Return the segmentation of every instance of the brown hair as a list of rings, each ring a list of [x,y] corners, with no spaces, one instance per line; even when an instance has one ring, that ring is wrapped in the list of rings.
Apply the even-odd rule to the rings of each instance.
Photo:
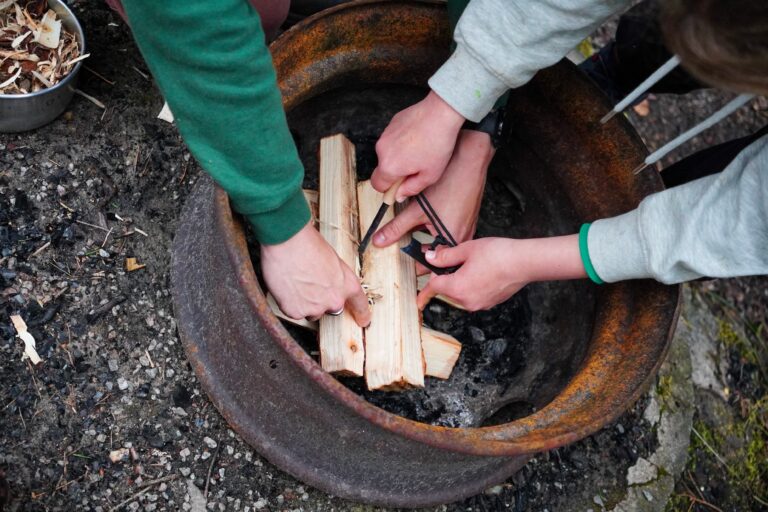
[[[680,57],[684,67],[703,82],[735,91],[768,94],[768,0],[667,0],[662,2],[661,24],[668,48]]]

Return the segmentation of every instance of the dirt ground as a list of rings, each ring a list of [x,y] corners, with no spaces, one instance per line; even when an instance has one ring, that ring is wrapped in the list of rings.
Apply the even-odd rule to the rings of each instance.
[[[104,110],[77,95],[64,115],[48,126],[26,134],[0,134],[0,427],[0,465],[14,498],[6,510],[228,510],[370,510],[310,488],[273,467],[233,433],[200,388],[177,337],[169,287],[170,247],[184,199],[203,172],[187,151],[174,126],[155,118],[163,102],[128,32],[117,16],[97,0],[71,2],[87,33],[91,54],[78,87],[106,104]],[[760,510],[768,489],[768,422],[767,279],[745,278],[694,285],[720,322],[727,391],[715,414],[710,394],[699,392],[689,465],[667,510]],[[655,448],[654,428],[643,418],[644,398],[613,425],[576,444],[538,456],[511,480],[465,501],[435,509],[448,511],[547,510],[600,510],[625,488],[626,469]],[[629,115],[651,150],[718,107],[726,96],[708,91],[684,97],[652,97],[648,116]],[[768,104],[758,99],[669,158],[748,133],[768,122]],[[22,347],[7,317],[21,313],[35,338],[43,363],[35,367],[20,359]],[[124,270],[127,257],[135,257],[145,268],[130,272]]]

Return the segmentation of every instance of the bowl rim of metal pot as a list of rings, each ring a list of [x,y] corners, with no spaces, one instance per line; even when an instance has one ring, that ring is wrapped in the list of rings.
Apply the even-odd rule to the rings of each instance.
[[[54,10],[64,26],[69,30],[73,32],[78,41],[80,56],[85,55],[87,51],[85,38],[83,29],[79,21],[70,7],[61,0],[47,0],[48,8]],[[76,64],[63,79],[51,87],[28,93],[22,94],[0,94],[0,100],[5,99],[27,99],[47,94],[59,88],[67,86],[70,82],[74,80],[83,64],[83,60],[76,62]]]

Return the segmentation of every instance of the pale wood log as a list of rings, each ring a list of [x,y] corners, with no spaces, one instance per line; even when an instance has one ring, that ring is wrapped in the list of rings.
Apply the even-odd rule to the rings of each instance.
[[[279,307],[274,297],[271,293],[267,293],[266,298],[269,306],[275,316],[294,325],[316,332],[319,330],[318,321],[313,321],[305,319],[294,319],[286,315]]]
[[[400,312],[401,318],[401,334],[403,381],[408,384],[420,387],[424,387],[425,364],[420,333],[421,329],[421,318],[417,303],[417,286],[415,261],[409,256],[398,249],[397,253],[399,259],[397,267],[399,274],[397,282]],[[402,237],[398,244],[393,244],[399,249],[409,244],[409,236]],[[394,204],[395,215],[401,213],[407,203]]]
[[[420,333],[425,364],[425,376],[445,379],[449,377],[461,351],[461,344],[453,337],[448,334],[433,330],[422,325]],[[271,294],[267,294],[267,301],[273,313],[280,319],[313,332],[317,332],[319,328],[317,321],[311,321],[304,319],[297,320],[289,317],[282,312]]]
[[[318,191],[309,189],[303,189],[303,193],[308,204],[310,210],[312,223],[314,227],[318,227],[319,213],[319,195]]]
[[[339,134],[321,139],[319,165],[319,230],[324,239],[334,248],[340,258],[359,276],[359,264],[357,252],[358,229],[357,210],[357,183],[354,146],[344,135]],[[345,310],[341,316],[323,315],[320,320],[319,340],[321,365],[326,371],[344,375],[363,376],[365,353],[362,328],[358,326],[350,312]]]
[[[422,326],[421,331],[421,338],[425,359],[427,375],[443,379],[449,378],[461,352],[461,343],[453,337],[447,334]]]
[[[365,376],[368,389],[392,389],[410,386],[423,386],[424,365],[419,332],[420,326],[416,301],[415,272],[412,265],[408,274],[404,259],[400,257],[401,253],[397,243],[381,249],[372,244],[365,251],[362,264],[363,285],[367,287],[370,296],[375,297],[372,309],[371,325],[365,330],[366,352]],[[376,191],[367,180],[358,184],[358,200],[361,238],[370,225],[382,203],[383,195]],[[382,225],[393,218],[394,213],[390,207],[382,221]]]

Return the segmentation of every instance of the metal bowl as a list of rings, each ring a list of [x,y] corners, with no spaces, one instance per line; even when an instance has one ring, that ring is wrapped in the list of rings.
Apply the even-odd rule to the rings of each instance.
[[[80,60],[65,78],[52,87],[28,94],[6,94],[0,95],[0,132],[10,133],[32,130],[40,127],[50,122],[63,112],[71,100],[76,88],[78,75],[83,63]],[[55,11],[65,28],[69,31],[75,33],[80,46],[80,55],[86,54],[85,37],[81,26],[70,8],[60,0],[48,0],[49,8]]]

